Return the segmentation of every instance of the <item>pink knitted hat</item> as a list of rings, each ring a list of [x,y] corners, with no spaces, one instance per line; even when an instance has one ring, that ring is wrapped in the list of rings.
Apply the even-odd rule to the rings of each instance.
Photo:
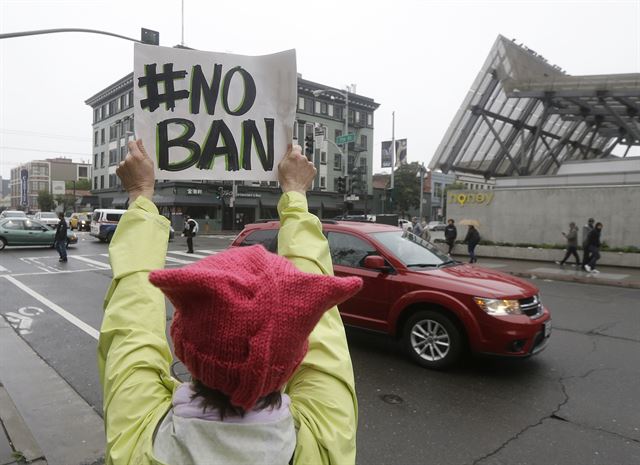
[[[355,277],[342,278],[301,272],[287,259],[268,252],[260,245],[233,248],[179,269],[159,270],[152,272],[149,277],[151,283],[160,288],[173,304],[175,308],[171,331],[177,357],[184,363],[193,377],[209,387],[220,391],[229,396],[232,404],[249,411],[260,398],[282,388],[302,361],[308,348],[308,337],[325,311],[355,295],[362,288],[362,279]]]

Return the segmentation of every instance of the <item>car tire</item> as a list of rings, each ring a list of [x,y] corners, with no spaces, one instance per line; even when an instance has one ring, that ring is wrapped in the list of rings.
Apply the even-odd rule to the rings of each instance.
[[[0,250],[2,250],[6,247],[7,243],[7,241],[3,238],[0,237]]]
[[[109,232],[106,238],[106,242],[109,243],[111,242],[113,236],[113,232]]]
[[[411,316],[405,325],[403,334],[402,343],[409,356],[417,363],[425,368],[436,369],[443,369],[448,368],[458,362],[464,351],[465,342],[461,331],[451,318],[440,312],[432,310],[421,310]]]

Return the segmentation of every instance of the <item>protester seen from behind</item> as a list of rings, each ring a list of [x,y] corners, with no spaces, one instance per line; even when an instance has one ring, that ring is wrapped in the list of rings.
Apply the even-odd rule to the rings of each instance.
[[[411,223],[411,232],[417,236],[420,237],[422,236],[422,232],[423,230],[419,222],[417,217],[413,217]]]
[[[359,278],[334,278],[328,244],[318,218],[309,213],[305,193],[315,177],[315,167],[302,155],[300,146],[292,147],[279,165],[279,179],[283,194],[278,205],[281,224],[278,239],[278,256],[259,246],[233,248],[179,269],[164,270],[169,224],[151,201],[154,187],[153,165],[140,141],[129,144],[129,153],[117,170],[131,201],[127,212],[123,215],[109,248],[113,279],[105,300],[105,309],[98,349],[99,371],[103,388],[107,464],[354,464],[357,411],[353,372],[343,326],[336,305],[357,293],[363,284]],[[170,376],[171,353],[165,334],[165,295],[175,308],[170,331],[177,357],[186,365],[192,380],[182,384]]]
[[[54,246],[59,254],[59,262],[67,262],[67,228],[68,230],[66,219],[65,221],[64,213],[60,212],[58,215],[59,221],[56,226],[56,229],[54,241]]]
[[[575,264],[576,268],[580,266],[580,260],[577,252],[578,240],[578,229],[575,223],[571,222],[569,225],[569,231],[566,233],[562,231],[562,235],[566,238],[567,242],[567,248],[566,253],[564,257],[561,261],[556,261],[557,264],[563,266],[572,254],[575,259],[576,263]]]
[[[448,249],[447,254],[450,255],[453,250],[457,236],[457,229],[454,223],[455,223],[453,219],[449,219],[444,231],[445,241],[448,245]]]

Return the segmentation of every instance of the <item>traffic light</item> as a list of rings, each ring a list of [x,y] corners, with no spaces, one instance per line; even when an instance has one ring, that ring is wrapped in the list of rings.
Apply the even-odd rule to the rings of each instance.
[[[312,135],[307,135],[305,138],[305,154],[310,161],[312,161],[312,159],[314,151],[314,139]]]
[[[337,189],[338,193],[342,194],[346,193],[346,178],[344,177],[338,177],[337,180]]]

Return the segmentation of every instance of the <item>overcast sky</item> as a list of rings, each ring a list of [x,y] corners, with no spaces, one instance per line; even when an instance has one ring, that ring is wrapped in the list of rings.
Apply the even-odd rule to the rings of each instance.
[[[281,1],[245,0],[241,1],[185,0],[185,44],[196,49],[257,55],[293,48],[297,49],[298,72],[310,80],[340,88],[351,83],[357,84],[357,91],[381,104],[375,115],[374,172],[380,171],[380,141],[391,138],[391,112],[396,111],[396,138],[408,138],[408,160],[428,163],[498,34],[518,40],[572,74],[640,73],[640,0],[612,1],[487,1],[369,0]],[[59,156],[89,161],[92,153],[92,112],[83,101],[133,70],[133,42],[90,34],[71,33],[0,40],[0,175],[8,179],[11,168],[24,161]],[[139,39],[141,26],[160,31],[160,45],[171,46],[181,43],[180,0],[132,0],[124,1],[78,0],[58,1],[0,0],[0,33],[63,27],[99,29]]]

